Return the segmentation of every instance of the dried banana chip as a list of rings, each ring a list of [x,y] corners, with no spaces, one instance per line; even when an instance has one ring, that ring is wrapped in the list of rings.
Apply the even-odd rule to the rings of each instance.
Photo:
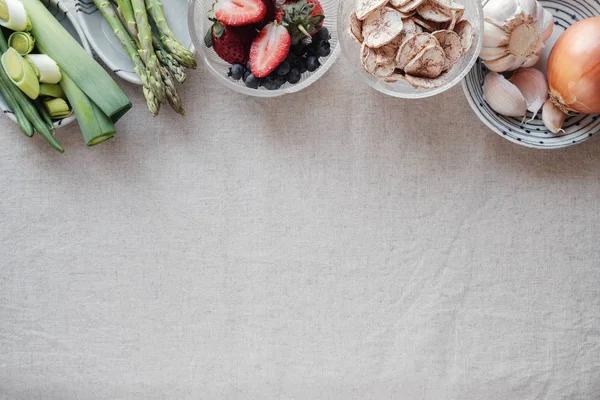
[[[463,54],[463,50],[460,37],[458,34],[453,31],[447,30],[442,30],[431,33],[438,41],[440,45],[444,51],[447,61],[448,61],[445,69],[449,70],[456,64]]]
[[[427,2],[419,7],[416,12],[425,20],[436,23],[448,22],[452,20],[452,12],[450,9],[433,2]]]
[[[394,54],[395,54],[394,49],[389,46],[384,46],[381,48],[371,49],[363,43],[361,50],[361,62],[366,71],[370,74],[382,78],[392,75],[395,69]]]
[[[362,34],[364,38],[364,42],[368,47],[377,48],[387,44],[400,35],[403,25],[402,19],[400,15],[395,9],[388,7],[382,7],[371,14],[364,20],[362,28]]]
[[[452,0],[430,0],[432,1],[443,7],[447,9],[453,10],[463,10],[464,12],[465,6],[456,2]]]
[[[416,88],[433,89],[441,86],[447,83],[447,73],[444,73],[436,78],[431,79],[427,78],[418,77],[407,74],[403,76],[404,81],[408,82],[412,86]]]
[[[461,40],[461,44],[463,48],[463,52],[466,53],[471,47],[474,40],[475,33],[472,24],[467,20],[461,20],[455,25],[454,31],[460,36]]]
[[[412,36],[403,42],[400,47],[396,57],[396,67],[399,69],[404,70],[407,65],[424,49],[429,46],[440,46],[436,38],[427,33],[421,33]]]
[[[464,10],[455,10],[457,11],[452,11],[453,17],[451,22],[450,22],[446,28],[448,30],[454,30],[456,23],[460,21],[462,18],[464,14]]]
[[[411,0],[403,6],[399,8],[399,12],[400,11],[405,14],[415,10],[422,5],[425,1],[426,0]]]
[[[400,72],[396,70],[389,76],[384,78],[384,81],[389,83],[393,83],[400,82],[400,81],[405,82],[406,80],[404,75]]]
[[[434,31],[439,30],[439,24],[432,22],[424,20],[422,17],[416,15],[412,17],[411,17],[416,24],[421,26],[422,27],[424,32],[426,32],[430,33]]]
[[[356,13],[354,12],[350,15],[349,20],[349,28],[351,33],[353,37],[357,42],[362,43],[364,40],[362,33],[362,26],[363,22],[356,17]]]
[[[428,46],[419,53],[404,69],[405,73],[414,76],[428,78],[436,78],[441,74],[445,67],[447,61],[443,50],[439,44]]]
[[[412,0],[390,0],[389,6],[390,5],[395,8],[399,8],[405,5],[411,1]]]
[[[355,12],[358,19],[360,20],[364,20],[372,13],[376,10],[386,5],[389,0],[358,0],[357,7]]]

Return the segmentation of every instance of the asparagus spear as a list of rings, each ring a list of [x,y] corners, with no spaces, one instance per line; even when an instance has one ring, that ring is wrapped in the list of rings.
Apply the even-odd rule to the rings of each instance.
[[[153,49],[151,29],[146,11],[144,0],[132,0],[131,3],[133,7],[138,30],[138,35],[140,46],[139,53],[149,73],[154,79],[149,82],[151,85],[155,95],[159,102],[163,102],[165,99],[165,88],[163,83],[158,60]]]
[[[176,81],[180,83],[184,83],[186,79],[186,74],[182,66],[163,46],[157,34],[153,30],[153,42],[157,57],[162,65],[169,71]]]
[[[180,43],[177,39],[167,23],[162,4],[159,0],[146,0],[146,5],[148,12],[157,26],[159,33],[159,38],[167,49],[180,64],[188,68],[197,68],[197,63],[194,54]]]
[[[130,0],[116,0],[117,6],[118,4],[118,9],[122,16],[126,24],[127,28],[129,32],[136,41],[138,37],[138,33],[137,26],[135,16],[132,5]]]
[[[133,38],[127,32],[125,27],[116,14],[112,6],[108,0],[94,0],[97,7],[102,13],[106,20],[113,30],[115,34],[121,42],[124,48],[134,64],[134,69],[142,82],[143,90],[149,110],[155,117],[158,113],[160,108],[160,103],[154,92],[153,87],[156,87],[156,84],[150,84],[154,81],[154,76],[150,75],[143,62],[137,48]],[[162,84],[162,75],[160,83]]]
[[[165,69],[166,68],[161,67],[161,72],[165,86],[166,90],[166,96],[169,103],[173,109],[180,115],[185,116],[185,111],[179,95],[176,89],[172,78],[170,72]]]

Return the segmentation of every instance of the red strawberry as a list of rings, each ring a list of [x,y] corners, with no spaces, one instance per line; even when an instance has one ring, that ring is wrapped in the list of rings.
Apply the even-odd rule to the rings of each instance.
[[[264,77],[268,75],[278,67],[286,58],[289,52],[291,41],[290,35],[287,29],[283,26],[275,22],[265,25],[253,42],[250,51],[250,62],[252,74],[258,78]]]
[[[278,11],[276,17],[277,21],[286,25],[290,33],[292,40],[292,44],[296,44],[305,38],[309,38],[317,33],[322,27],[324,18],[322,6],[318,0],[287,0],[284,4]]]
[[[209,30],[205,38],[205,43],[207,47],[213,47],[218,56],[225,61],[231,64],[245,64],[249,57],[251,43],[257,32],[250,27],[238,27],[226,26],[221,23],[216,21]]]
[[[265,16],[267,10],[262,0],[218,0],[213,7],[215,17],[224,24],[230,26],[238,26],[251,24],[261,21]]]

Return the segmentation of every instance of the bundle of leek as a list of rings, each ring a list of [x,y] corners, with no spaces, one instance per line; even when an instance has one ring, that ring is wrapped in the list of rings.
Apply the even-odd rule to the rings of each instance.
[[[110,0],[93,0],[105,18],[134,64],[135,71],[141,80],[148,107],[152,114],[156,116],[160,108],[160,104],[166,100],[177,113],[184,115],[185,113],[180,97],[175,87],[174,81],[182,83],[186,80],[185,68],[196,68],[197,64],[193,53],[178,41],[168,25],[160,0],[113,0],[117,5],[116,11]]]
[[[0,25],[15,31],[9,38],[10,48],[0,31],[0,52],[2,67],[0,71],[0,93],[4,96],[15,115],[23,132],[29,136],[33,135],[34,128],[59,151],[63,150],[53,137],[53,119],[64,118],[74,112],[78,120],[86,145],[90,146],[103,142],[115,135],[114,123],[131,108],[131,102],[102,67],[92,58],[52,15],[39,0],[0,0]],[[42,54],[35,54],[35,48]]]

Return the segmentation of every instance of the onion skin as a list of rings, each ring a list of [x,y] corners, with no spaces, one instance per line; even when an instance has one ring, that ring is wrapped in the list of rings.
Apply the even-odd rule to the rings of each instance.
[[[559,37],[550,54],[547,65],[547,74],[551,100],[565,112],[572,111],[589,114],[600,113],[600,16],[582,20],[571,26]]]

